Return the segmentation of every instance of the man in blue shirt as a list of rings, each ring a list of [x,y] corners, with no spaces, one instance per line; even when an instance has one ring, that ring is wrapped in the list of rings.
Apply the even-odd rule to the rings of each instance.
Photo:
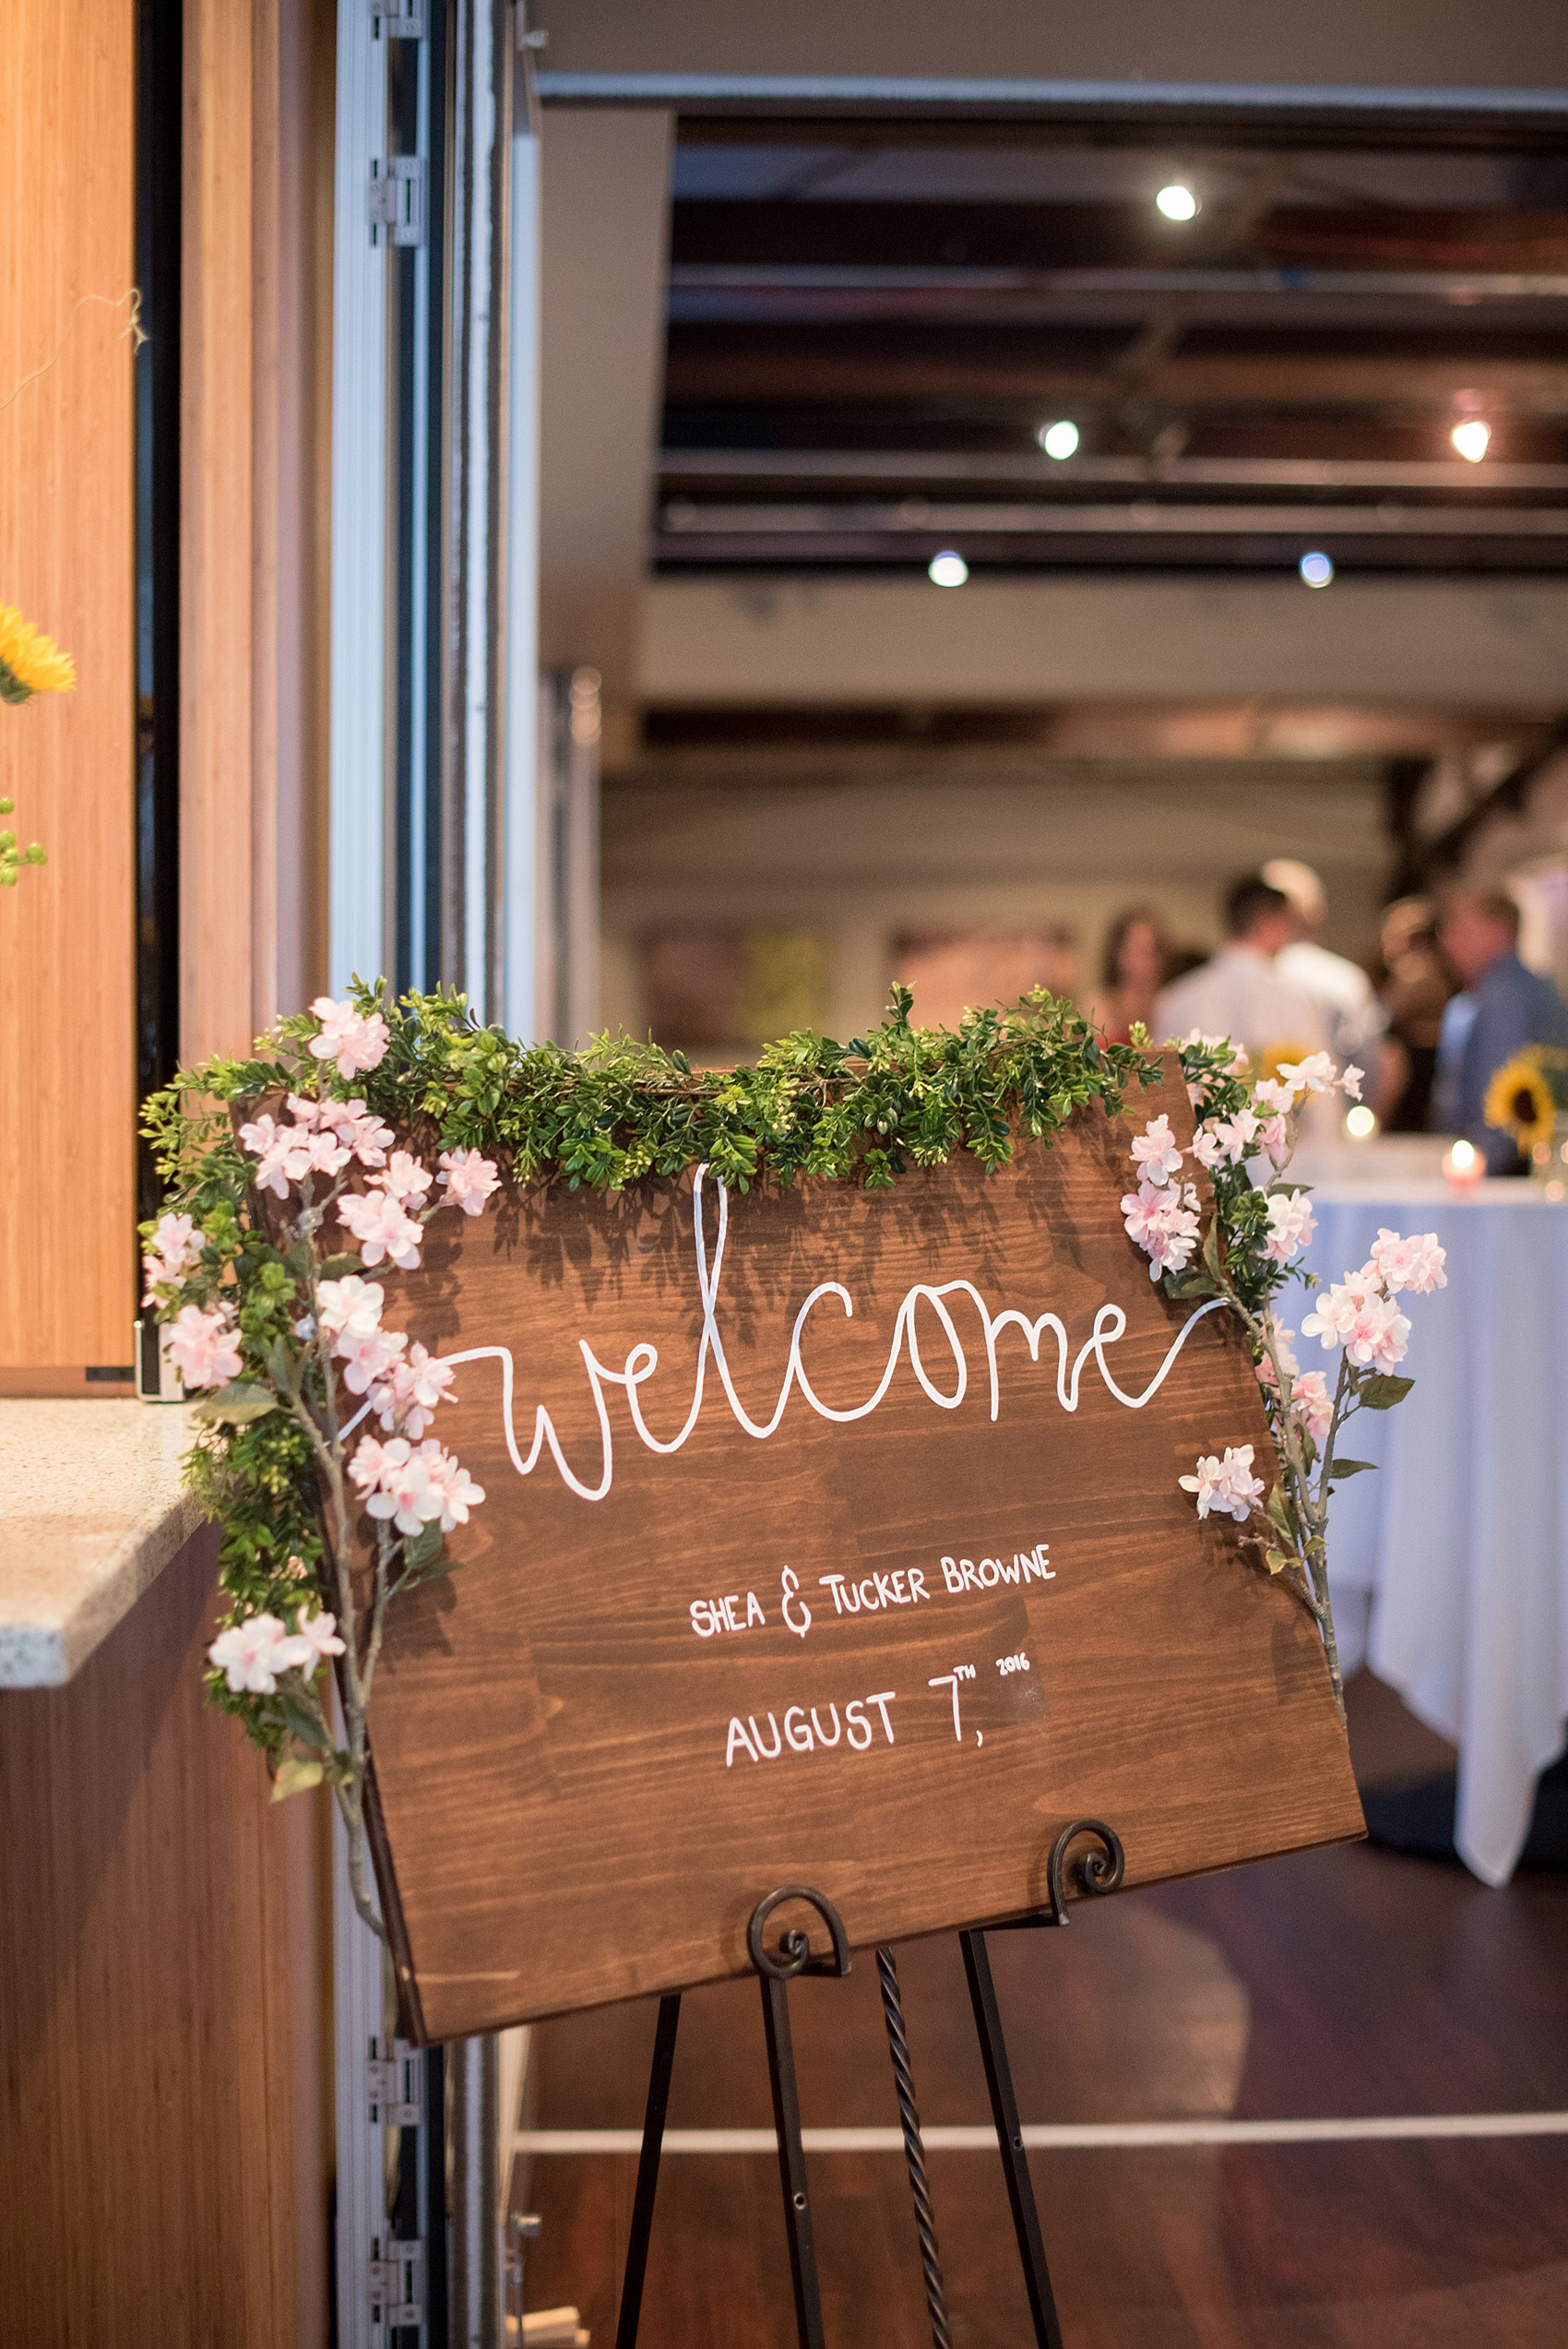
[[[1436,1130],[1467,1137],[1482,1151],[1491,1174],[1521,1172],[1521,1158],[1511,1134],[1485,1123],[1484,1101],[1494,1072],[1528,1044],[1568,1045],[1568,1009],[1550,983],[1526,968],[1516,952],[1521,916],[1514,900],[1502,890],[1475,888],[1457,891],[1448,900],[1439,926],[1439,942],[1464,983],[1464,992],[1449,1001],[1443,1017],[1433,1107]]]

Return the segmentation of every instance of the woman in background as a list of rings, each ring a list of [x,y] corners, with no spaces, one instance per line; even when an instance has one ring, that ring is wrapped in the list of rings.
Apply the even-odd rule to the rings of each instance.
[[[1088,1016],[1103,1028],[1109,1042],[1126,1043],[1134,1023],[1151,1027],[1156,997],[1170,974],[1170,949],[1159,915],[1149,907],[1134,906],[1121,912],[1112,922],[1105,942],[1102,962],[1102,988],[1087,1006]]]

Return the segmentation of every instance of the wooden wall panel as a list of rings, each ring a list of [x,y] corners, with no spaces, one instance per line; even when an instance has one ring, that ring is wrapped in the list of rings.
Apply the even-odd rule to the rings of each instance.
[[[109,308],[134,282],[134,0],[8,0],[0,51],[0,600],[20,607],[75,656],[80,682],[73,694],[0,709],[0,793],[15,797],[19,837],[44,841],[51,862],[0,897],[0,1390],[30,1365],[80,1376],[83,1365],[128,1364],[134,1298],[134,1023],[133,963],[134,566],[132,355],[125,308]],[[68,326],[72,330],[48,372],[15,388],[50,358]]]
[[[259,1758],[202,1699],[198,1666],[215,1611],[212,1537],[197,1536],[67,1687],[0,1693],[0,2205],[8,2213],[5,2338],[38,2349],[157,2342],[165,2349],[310,2349],[326,2339],[325,2196],[320,2171],[317,2010],[310,1995],[322,1938],[319,1815],[308,1799],[275,1807]]]

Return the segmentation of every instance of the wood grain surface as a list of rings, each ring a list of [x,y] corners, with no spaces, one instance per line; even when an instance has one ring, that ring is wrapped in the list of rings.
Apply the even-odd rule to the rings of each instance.
[[[445,1355],[505,1349],[515,1382],[510,1420],[525,1476],[508,1453],[501,1352],[465,1364],[441,1430],[489,1495],[452,1545],[461,1568],[396,1608],[372,1714],[383,1893],[395,1922],[410,2028],[432,2039],[743,1972],[749,1914],[778,1884],[810,1883],[836,1902],[855,1946],[1018,1913],[1043,1901],[1045,1856],[1061,1824],[1087,1813],[1118,1828],[1136,1883],[1360,1833],[1360,1807],[1313,1626],[1223,1520],[1202,1524],[1176,1481],[1200,1450],[1267,1440],[1253,1371],[1231,1316],[1200,1318],[1141,1409],[1116,1399],[1144,1396],[1196,1308],[1167,1302],[1121,1228],[1128,1135],[1092,1111],[1051,1151],[1030,1143],[992,1176],[965,1159],[877,1192],[830,1183],[731,1198],[721,1263],[715,1186],[700,1186],[713,1321],[705,1341],[691,1176],[618,1198],[536,1186],[477,1224],[434,1224],[424,1270],[395,1285],[398,1320]],[[996,1412],[979,1294],[990,1315],[1058,1316],[1066,1335],[1065,1408],[1051,1329],[1034,1363],[1017,1325],[995,1330]],[[799,1382],[766,1437],[741,1425],[724,1378],[756,1427],[773,1420],[802,1306],[826,1282],[802,1325]],[[1138,1107],[1189,1121],[1179,1082]],[[726,1597],[740,1628],[702,1631]]]

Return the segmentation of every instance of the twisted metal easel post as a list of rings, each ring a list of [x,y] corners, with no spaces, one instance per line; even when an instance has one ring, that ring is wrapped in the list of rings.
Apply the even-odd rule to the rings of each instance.
[[[937,2239],[925,2168],[923,2142],[914,2093],[900,1994],[893,1951],[887,1947],[877,1948],[876,1961],[919,2240],[929,2316],[934,2349],[952,2349]]]
[[[1063,2349],[984,1934],[978,1928],[961,1932],[959,1937],[1038,2349]],[[1077,1865],[1078,1880],[1085,1894],[1113,1891],[1123,1878],[1124,1854],[1118,1836],[1102,1822],[1086,1819],[1069,1823],[1054,1840],[1048,1868],[1049,1910],[1018,1921],[1027,1925],[1067,1925],[1066,1866],[1069,1847],[1081,1836],[1094,1836],[1105,1850],[1084,1854]]]
[[[802,1973],[848,1975],[851,1969],[847,1936],[837,1911],[825,1896],[805,1887],[781,1888],[757,1905],[748,1927],[748,1949],[762,1979],[762,1997],[778,2147],[800,2349],[825,2349],[819,2286],[811,2219],[787,1996],[787,1983]],[[776,1909],[790,1902],[804,1902],[814,1908],[829,1929],[832,1945],[829,1956],[813,1957],[807,1934],[797,1927],[785,1927],[777,1949],[769,1951],[764,1939],[766,1925]]]

